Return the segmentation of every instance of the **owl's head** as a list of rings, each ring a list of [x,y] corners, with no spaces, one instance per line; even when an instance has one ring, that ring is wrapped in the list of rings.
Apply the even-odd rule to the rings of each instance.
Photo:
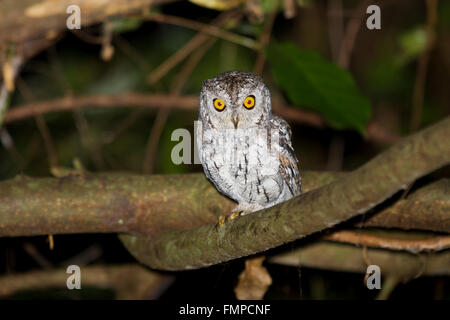
[[[242,129],[258,127],[266,124],[271,116],[271,99],[269,90],[262,81],[262,79],[248,72],[238,71],[229,71],[218,75],[211,79],[205,80],[200,95],[199,110],[200,118],[205,121],[205,125],[222,129]]]

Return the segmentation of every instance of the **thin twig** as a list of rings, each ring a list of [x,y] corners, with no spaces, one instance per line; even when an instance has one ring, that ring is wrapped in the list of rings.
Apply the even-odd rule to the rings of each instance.
[[[139,67],[147,73],[150,69],[150,67],[147,61],[138,50],[131,45],[125,38],[119,35],[115,35],[114,38],[114,42],[120,50],[133,60],[134,60]]]
[[[338,63],[343,68],[348,69],[350,61],[357,35],[363,20],[363,16],[366,9],[369,1],[365,0],[365,1],[360,2],[358,6],[354,10],[354,16],[348,23],[346,27],[339,54]]]
[[[278,3],[274,7],[272,12],[270,13],[261,35],[259,41],[260,46],[258,52],[255,64],[253,69],[253,73],[257,75],[261,75],[264,67],[265,59],[265,53],[264,51],[270,40],[271,32],[277,15],[278,7]]]
[[[330,19],[335,23],[329,25],[333,25],[330,31],[330,43],[334,57],[337,61],[338,65],[345,69],[349,68],[350,63],[357,35],[360,29],[363,19],[364,13],[369,1],[367,0],[363,1],[355,8],[350,12],[351,20],[348,22],[342,39],[339,38],[340,36],[339,32],[335,33],[334,29],[339,28],[341,19],[345,14],[340,3],[333,1],[333,5],[330,5],[328,12],[328,17],[336,17],[336,19]],[[366,133],[370,140],[381,142],[388,144],[396,143],[400,140],[399,136],[389,132],[377,123],[370,122],[367,126]],[[338,41],[338,39],[341,44],[338,55],[336,55],[336,48],[333,48]]]
[[[9,104],[10,94],[6,84],[3,83],[0,88],[0,128],[3,123],[4,118],[7,112],[7,111]]]
[[[426,82],[426,78],[430,54],[434,46],[435,38],[435,26],[437,23],[437,8],[438,0],[426,0],[427,10],[427,39],[425,49],[422,53],[419,59],[414,86],[412,101],[412,112],[410,120],[410,131],[412,132],[417,131],[420,127],[422,119],[424,96]],[[406,197],[413,186],[415,182],[414,181],[403,191],[402,198]]]
[[[170,108],[160,108],[151,131],[147,145],[144,166],[144,172],[149,173],[153,172],[155,164],[156,154],[159,140],[170,112]],[[216,41],[216,39],[212,38],[203,46],[199,48],[196,52],[192,54],[174,81],[171,91],[171,95],[175,96],[179,96],[182,88],[195,68],[201,60],[204,55]]]
[[[192,20],[184,18],[157,13],[152,13],[143,16],[139,16],[136,18],[142,19],[142,18],[156,22],[172,24],[192,29],[208,35],[226,40],[257,51],[260,47],[257,41],[253,39],[230,32],[223,29],[215,25],[207,24]]]
[[[14,83],[17,76],[23,63],[23,59],[20,55],[16,55],[9,59],[5,64],[6,65],[1,66],[3,71],[3,82],[0,87],[0,129],[2,125],[9,105],[10,96],[14,88]]]
[[[53,46],[47,50],[47,56],[51,69],[52,73],[57,80],[57,82],[61,87],[61,88],[65,94],[66,95],[73,95],[73,90],[70,83],[66,77],[64,75],[63,68],[57,54],[56,48],[57,47]]]
[[[165,126],[169,113],[170,108],[165,108],[163,109],[159,109],[156,117],[152,126],[146,148],[144,159],[143,168],[143,172],[148,174],[153,172],[155,164],[157,146],[158,146],[159,139]]]
[[[168,58],[150,73],[148,77],[148,81],[151,85],[158,81],[171,70],[188,56],[196,49],[206,42],[210,37],[209,35],[199,32],[199,33],[192,38],[192,39],[176,52]],[[230,13],[223,13],[214,20],[211,25],[205,25],[204,28],[208,28],[217,25],[223,25],[229,19],[234,19],[233,26],[237,20],[235,19],[240,19],[240,15],[234,18],[230,17]]]
[[[210,37],[205,35],[200,32],[184,46],[152,72],[149,76],[149,80],[152,84],[157,81],[176,65],[186,57],[193,51],[200,47],[206,42],[208,43],[189,59],[175,81],[171,90],[171,96],[179,96],[182,87],[201,59],[206,52],[215,41],[211,41]],[[152,127],[146,149],[143,168],[145,173],[151,173],[154,169],[157,149],[159,140],[170,112],[170,108],[159,109],[157,116]],[[212,25],[203,25],[201,30],[214,27],[223,23],[227,22],[228,14],[222,14],[214,21]],[[175,17],[163,16],[159,16],[163,18],[173,18]],[[177,21],[182,21],[186,19],[174,19]]]
[[[338,62],[339,56],[339,52],[344,44],[342,41],[343,35],[344,24],[343,23],[343,15],[342,0],[328,0],[327,5],[327,10],[328,32],[331,51],[333,60]]]
[[[402,239],[378,236],[364,233],[347,230],[338,231],[328,235],[324,236],[324,240],[334,241],[354,244],[360,246],[366,246],[394,250],[400,250],[412,252],[439,251],[450,248],[450,236],[435,236],[431,238],[421,239]]]
[[[101,36],[97,35],[93,35],[83,30],[79,30],[75,29],[74,30],[70,30],[72,34],[79,38],[81,40],[87,43],[92,44],[101,45],[103,40]]]
[[[47,152],[49,162],[49,166],[50,168],[58,166],[58,159],[52,136],[43,116],[41,115],[36,115],[35,117],[35,121],[39,131],[43,139],[45,148]]]
[[[114,54],[114,48],[111,43],[112,43],[113,31],[113,24],[110,20],[106,20],[102,25],[102,47],[100,52],[100,56],[103,61],[110,61]]]
[[[73,117],[74,118],[76,127],[80,135],[80,140],[82,145],[85,149],[89,151],[89,155],[95,165],[98,169],[105,169],[105,162],[104,162],[101,150],[101,144],[97,143],[93,146],[89,133],[89,126],[87,120],[78,108],[77,110],[74,110]],[[70,83],[64,75],[61,64],[54,47],[53,47],[48,50],[49,55],[48,56],[51,68],[55,76],[59,81],[58,82],[61,86],[66,96],[73,96],[73,90]],[[109,36],[105,37],[109,39],[104,41],[110,41]],[[112,28],[110,26],[104,28]],[[55,167],[55,165],[51,167]]]
[[[74,119],[76,127],[80,135],[81,144],[85,149],[89,151],[89,154],[94,164],[98,170],[105,170],[105,162],[101,150],[101,145],[95,141],[93,141],[91,136],[89,133],[89,125],[87,120],[80,110],[76,110],[73,114]]]
[[[58,159],[55,146],[50,132],[44,118],[42,114],[38,114],[34,116],[35,122],[43,140],[45,149],[47,154],[49,165],[50,168],[58,165]],[[18,88],[21,93],[26,99],[29,102],[34,100],[34,96],[30,89],[22,78],[18,76],[17,80],[17,84]]]
[[[41,268],[46,269],[50,269],[54,266],[53,265],[48,259],[41,254],[34,244],[30,243],[31,242],[27,242],[23,244],[23,248],[33,259]]]
[[[103,252],[102,247],[98,244],[93,244],[79,253],[63,261],[58,263],[61,266],[76,265],[81,266],[85,266],[94,262],[100,258],[102,256]]]
[[[367,274],[367,265],[362,256],[360,248],[341,243],[321,241],[318,241],[303,245],[291,250],[279,253],[269,258],[268,262],[289,266],[296,267],[300,266],[304,267],[355,273]],[[450,275],[450,251],[444,251],[430,255],[426,254],[412,254],[405,252],[398,251],[382,250],[375,248],[368,248],[367,251],[371,258],[370,265],[379,265],[383,278],[390,276],[394,276],[401,281],[407,281],[414,278],[419,269],[423,271],[423,275],[429,276]],[[423,267],[422,259],[427,259],[428,263]],[[382,282],[382,290],[387,286]]]
[[[328,30],[330,46],[333,60],[338,63],[339,56],[339,52],[346,43],[342,42],[344,25],[343,20],[342,5],[342,0],[328,0],[327,12],[328,14]],[[331,138],[328,150],[328,157],[326,165],[326,170],[334,171],[338,171],[342,170],[345,150],[345,139],[340,133],[336,133]],[[335,12],[337,13],[331,16],[331,12]]]
[[[371,141],[384,143],[387,144],[392,144],[397,142],[401,140],[401,136],[389,131],[383,126],[380,124],[381,123],[370,121],[366,128],[366,132],[367,136]]]
[[[198,34],[188,42],[184,47],[179,50],[174,54],[167,59],[149,74],[148,79],[149,84],[154,84],[158,81],[171,70],[182,61],[197,48],[204,44],[209,37],[202,34]]]
[[[415,81],[412,102],[412,112],[410,124],[410,131],[413,132],[417,130],[421,125],[426,79],[427,70],[431,52],[433,49],[435,41],[435,27],[437,23],[437,8],[438,0],[426,0],[427,8],[427,22],[426,33],[427,37],[425,49],[420,56]]]
[[[383,281],[381,290],[377,296],[376,295],[376,300],[387,300],[395,289],[399,282],[400,282],[397,276],[393,275],[388,275],[384,281]]]

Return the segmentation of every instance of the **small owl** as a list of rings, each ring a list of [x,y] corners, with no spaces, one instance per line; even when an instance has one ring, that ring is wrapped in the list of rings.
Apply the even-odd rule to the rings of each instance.
[[[291,144],[291,130],[286,121],[280,117],[272,114],[271,96],[268,89],[260,78],[248,72],[236,71],[230,71],[218,75],[211,79],[204,81],[199,100],[199,119],[196,132],[199,157],[207,177],[221,193],[236,201],[238,205],[233,211],[233,215],[241,215],[260,210],[287,200],[301,193],[301,180],[297,165],[297,159]]]

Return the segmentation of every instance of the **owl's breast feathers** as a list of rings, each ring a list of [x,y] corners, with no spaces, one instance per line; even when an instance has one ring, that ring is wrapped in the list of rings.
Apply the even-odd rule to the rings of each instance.
[[[200,122],[197,128],[197,138],[200,158],[206,175],[214,184],[219,191],[238,202],[241,209],[255,211],[282,202],[301,193],[301,181],[297,166],[297,159],[291,144],[291,135],[289,125],[280,117],[272,116],[267,127],[262,128],[235,130],[221,130],[202,127]]]

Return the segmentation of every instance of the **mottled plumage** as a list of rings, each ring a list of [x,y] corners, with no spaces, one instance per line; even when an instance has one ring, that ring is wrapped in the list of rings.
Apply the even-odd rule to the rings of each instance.
[[[202,90],[200,94],[199,113],[199,122],[197,128],[197,142],[200,160],[202,164],[206,175],[213,183],[220,192],[239,203],[234,211],[248,213],[275,205],[301,193],[301,181],[297,166],[297,159],[291,144],[291,131],[289,125],[280,117],[272,114],[271,97],[269,91],[260,78],[248,72],[230,71],[221,74],[211,79],[204,81]]]

